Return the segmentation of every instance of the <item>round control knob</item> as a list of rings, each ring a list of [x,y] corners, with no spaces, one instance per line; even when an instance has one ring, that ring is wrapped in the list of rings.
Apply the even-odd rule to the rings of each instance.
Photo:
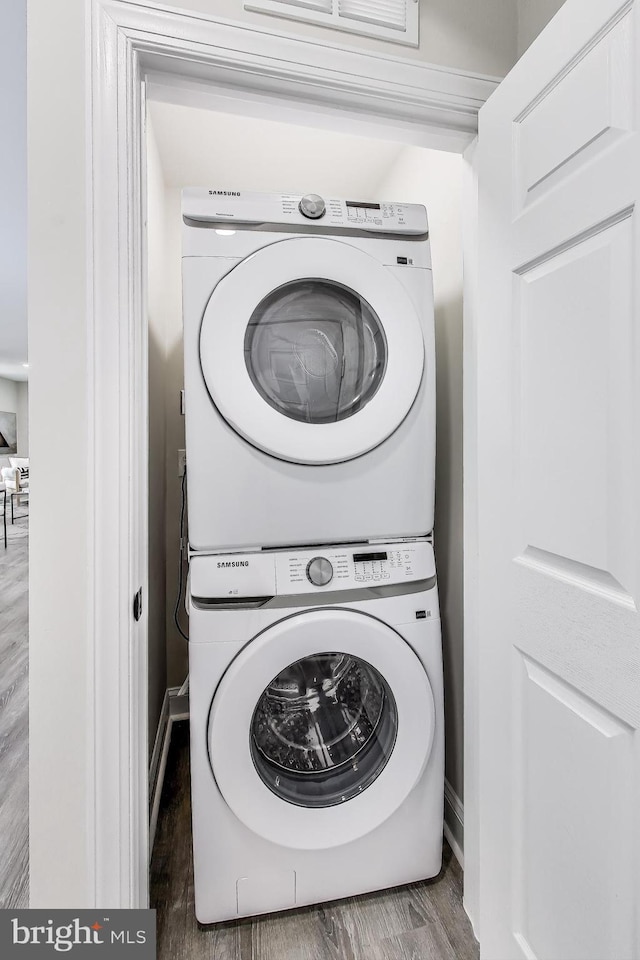
[[[304,216],[310,219],[320,219],[326,213],[326,206],[323,198],[318,195],[312,194],[303,197],[299,204],[299,210]]]
[[[311,583],[317,586],[323,586],[328,584],[333,578],[333,568],[331,562],[327,559],[323,557],[315,557],[308,563],[306,571],[307,577]]]

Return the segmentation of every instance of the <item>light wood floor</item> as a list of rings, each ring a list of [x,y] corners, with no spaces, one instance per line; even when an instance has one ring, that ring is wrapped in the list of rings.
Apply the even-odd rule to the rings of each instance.
[[[200,928],[195,921],[190,823],[188,724],[184,722],[174,725],[152,861],[151,882],[151,906],[157,909],[158,960],[333,960],[478,960],[478,945],[462,905],[462,871],[446,843],[443,870],[434,880],[302,909]]]
[[[28,594],[28,519],[20,519],[8,524],[8,545],[6,550],[0,536],[0,908],[28,907]],[[24,513],[24,507],[16,508],[16,512]]]

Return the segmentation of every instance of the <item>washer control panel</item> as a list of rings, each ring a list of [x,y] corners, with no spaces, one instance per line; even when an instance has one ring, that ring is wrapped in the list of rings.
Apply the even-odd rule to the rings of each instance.
[[[384,581],[398,578],[393,574],[399,574],[404,577],[411,577],[413,573],[413,566],[414,552],[409,549],[406,550],[388,550],[354,555],[355,582]]]
[[[190,563],[190,591],[192,597],[234,600],[265,597],[367,589],[429,579],[436,575],[432,542],[424,540],[409,540],[369,545],[360,544],[335,547],[320,547],[220,555],[194,556]]]
[[[402,582],[428,579],[436,574],[432,543],[425,541],[409,541],[369,546],[361,545],[317,550],[312,553],[307,551],[280,553],[274,553],[276,572],[277,594],[309,593],[315,588],[319,591],[351,590],[361,588],[396,584]]]
[[[182,194],[182,211],[185,218],[197,222],[212,223],[265,224],[300,226],[321,223],[322,227],[364,230],[368,232],[426,236],[429,231],[426,207],[419,204],[349,200],[322,197],[316,194],[308,194],[304,196],[284,194],[274,195],[240,191],[207,190],[202,188],[185,188]]]

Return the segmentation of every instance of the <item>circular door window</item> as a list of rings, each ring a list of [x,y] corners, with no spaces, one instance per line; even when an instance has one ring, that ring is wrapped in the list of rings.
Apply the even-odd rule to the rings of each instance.
[[[237,818],[258,835],[281,846],[302,849],[321,849],[348,843],[376,828],[395,812],[411,793],[429,758],[435,730],[435,705],[428,674],[413,649],[394,629],[371,615],[344,609],[324,608],[295,614],[273,623],[239,650],[216,687],[209,714],[208,751],[212,775],[222,796]]]
[[[346,802],[370,786],[384,768],[392,753],[397,735],[397,709],[393,695],[381,674],[366,662],[343,653],[322,653],[299,660],[282,670],[265,689],[254,712],[251,725],[251,748],[252,758],[260,778],[275,795],[291,803],[306,807],[327,807]]]
[[[375,258],[343,241],[308,236],[274,242],[246,257],[219,279],[203,313],[199,349],[203,381],[219,414],[245,440],[273,457],[301,464],[328,464],[346,461],[372,450],[394,433],[411,409],[423,379],[425,356],[420,313],[406,289],[391,272]]]
[[[352,290],[336,283],[311,278],[288,283],[274,291],[257,305],[249,321],[244,344],[246,366],[255,388],[271,407],[294,420],[317,424],[331,423],[346,419],[362,409],[376,393],[385,374],[387,347],[382,325],[370,305]]]

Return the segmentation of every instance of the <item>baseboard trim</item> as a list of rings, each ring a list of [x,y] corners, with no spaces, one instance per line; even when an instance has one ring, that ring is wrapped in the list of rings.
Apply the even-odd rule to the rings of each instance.
[[[166,689],[164,697],[151,759],[149,774],[149,796],[150,800],[149,829],[149,861],[152,856],[160,802],[165,775],[173,723],[182,720],[189,718],[189,702],[188,695],[180,693],[181,687],[174,687]]]
[[[169,690],[167,689],[164,695],[157,727],[155,740],[150,762],[149,773],[149,796],[152,796],[158,772],[165,733],[169,715]]]
[[[463,850],[464,826],[464,808],[462,802],[447,779],[445,777],[444,794],[444,834],[461,867],[464,869],[464,854]]]

